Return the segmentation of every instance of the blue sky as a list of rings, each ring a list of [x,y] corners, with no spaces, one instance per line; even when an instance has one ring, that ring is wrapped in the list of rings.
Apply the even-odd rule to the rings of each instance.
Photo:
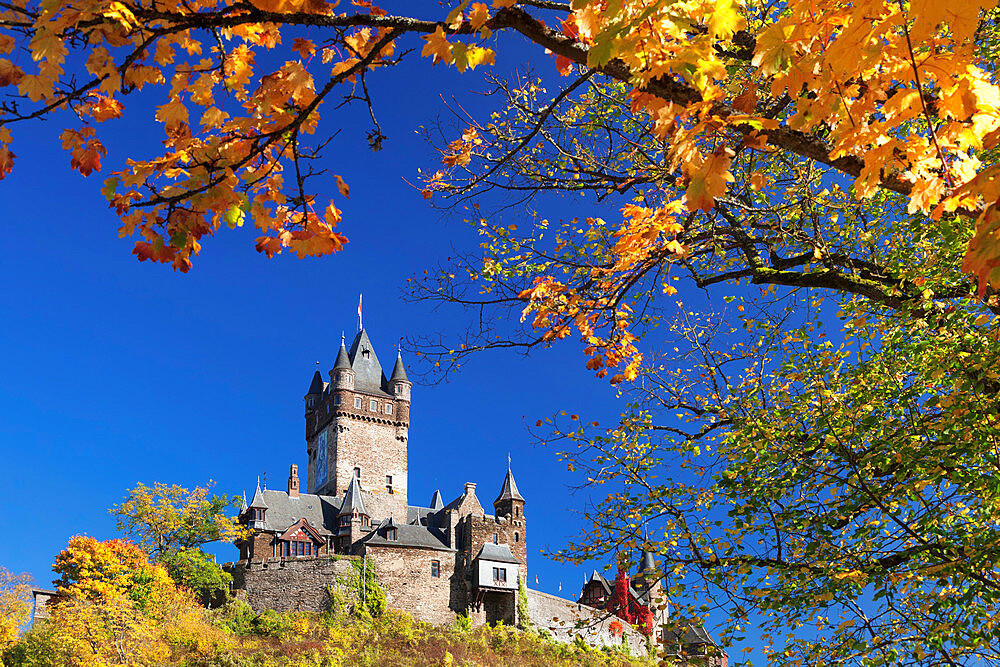
[[[462,75],[422,60],[372,78],[379,115],[388,140],[380,154],[367,150],[362,109],[325,116],[343,130],[328,150],[330,172],[342,174],[351,186],[351,201],[337,200],[345,212],[342,230],[352,240],[341,255],[321,259],[265,258],[253,251],[254,230],[225,231],[208,240],[189,275],[137,260],[131,255],[132,241],[116,237],[119,223],[99,192],[103,178],[129,155],[150,155],[160,138],[160,127],[149,122],[154,99],[132,102],[135,117],[102,127],[110,151],[102,174],[84,178],[69,169],[69,156],[58,147],[62,120],[15,129],[16,168],[1,184],[8,237],[0,268],[4,289],[0,297],[0,452],[0,566],[33,574],[39,586],[51,583],[50,563],[72,534],[85,533],[102,539],[117,536],[107,510],[137,483],[165,482],[191,486],[214,480],[220,493],[251,491],[258,475],[266,475],[271,488],[283,488],[290,463],[306,467],[302,400],[317,360],[325,373],[333,363],[342,330],[354,333],[358,293],[364,292],[366,326],[382,359],[390,364],[397,338],[463,327],[462,313],[400,301],[404,280],[446,258],[453,248],[474,248],[478,237],[460,218],[435,212],[403,178],[414,180],[418,168],[435,168],[435,155],[415,131],[447,111],[438,91],[450,88],[466,108],[483,110],[487,101],[467,93],[483,87],[479,73]],[[471,360],[447,384],[414,387],[409,451],[411,503],[425,504],[437,487],[448,500],[460,494],[465,481],[476,481],[487,506],[499,490],[509,451],[517,481],[527,503],[530,569],[541,590],[576,594],[586,571],[551,562],[538,551],[561,548],[580,526],[577,516],[588,496],[568,490],[576,482],[550,449],[532,447],[526,426],[561,409],[602,420],[617,413],[613,390],[586,370],[579,346],[572,342],[526,358],[506,353],[485,354]],[[332,176],[321,183],[320,199],[337,191]],[[499,63],[498,72],[508,74],[517,63]],[[234,558],[236,549],[222,548],[221,559]],[[419,370],[419,359],[408,358],[412,370]]]

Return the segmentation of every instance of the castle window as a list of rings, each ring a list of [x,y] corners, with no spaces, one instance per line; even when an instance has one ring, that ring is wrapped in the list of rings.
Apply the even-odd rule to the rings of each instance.
[[[354,470],[354,477],[358,479],[360,482],[361,476],[361,468],[359,467],[355,467]]]
[[[341,517],[340,518],[340,526],[343,527],[349,527],[351,522],[351,518],[350,515],[345,515]]]
[[[388,493],[390,494],[394,493],[393,486],[392,476],[387,474],[386,479],[386,488]]]
[[[362,399],[359,397],[355,397],[355,406],[354,404],[355,409],[361,409],[362,407]]]
[[[395,387],[395,393],[398,395],[403,393],[403,385],[399,384],[398,383]]]
[[[370,518],[365,515],[361,515],[361,523],[362,527],[370,527]]]
[[[431,576],[435,578],[440,578],[440,560],[431,560]]]
[[[493,542],[494,544],[498,544],[498,533],[495,533],[493,537]]]
[[[370,411],[374,412],[378,412],[378,402],[375,400],[371,400],[370,403]]]
[[[257,521],[263,521],[265,517],[265,509],[253,509],[253,519]]]
[[[515,543],[519,542],[519,533],[515,532],[514,535],[514,539]]]
[[[334,405],[338,406],[341,405],[341,400],[342,400],[341,396],[338,395],[334,397]]]
[[[389,541],[397,541],[397,529],[393,527],[386,530],[386,539]]]
[[[495,583],[506,583],[506,568],[493,567],[493,578]]]
[[[386,404],[385,409],[386,414],[392,414],[392,404]]]
[[[514,511],[515,517],[519,517],[520,515],[520,508],[515,506]]]
[[[308,398],[308,407],[311,408],[314,406],[314,399],[310,398],[309,400]]]

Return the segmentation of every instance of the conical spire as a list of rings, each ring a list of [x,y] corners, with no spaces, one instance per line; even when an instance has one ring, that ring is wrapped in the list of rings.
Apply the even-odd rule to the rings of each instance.
[[[444,506],[443,499],[441,494],[439,490],[435,490],[432,496],[430,505],[430,509],[435,510],[441,510]]]
[[[524,502],[524,498],[520,495],[515,482],[509,464],[500,494],[494,502],[494,504],[507,500],[516,500]]]
[[[344,500],[338,516],[351,515],[355,514],[369,516],[365,508],[360,486],[359,482],[357,477],[352,477],[351,481],[345,493]]]
[[[345,343],[343,332],[342,334],[341,345],[334,366],[334,370],[342,369],[351,370],[351,363]]]
[[[252,500],[248,508],[267,509],[268,507],[263,498],[260,482],[259,478],[258,478],[256,490]]]
[[[244,490],[242,494],[242,502],[238,512],[242,514],[247,508],[248,510],[248,505],[245,490]]]
[[[322,394],[324,388],[324,384],[321,373],[317,369],[314,373],[311,383],[309,387],[308,394]]]
[[[389,382],[397,381],[408,381],[408,379],[401,355],[401,351],[397,351],[397,357]]]
[[[641,556],[639,567],[639,572],[642,574],[657,574],[657,568],[653,554],[651,552],[643,550]]]

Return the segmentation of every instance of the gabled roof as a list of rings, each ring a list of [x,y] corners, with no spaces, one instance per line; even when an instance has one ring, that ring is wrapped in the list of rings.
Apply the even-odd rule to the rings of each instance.
[[[320,372],[317,369],[314,374],[307,394],[322,394],[325,386]]]
[[[511,471],[509,467],[500,493],[500,494],[494,502],[494,504],[502,501],[513,500],[524,501],[518,490]]]
[[[388,395],[384,390],[386,381],[376,354],[366,331],[362,329],[355,338],[349,351],[351,366],[355,373],[355,389],[367,393],[379,395]]]
[[[283,532],[304,517],[319,534],[327,535],[336,530],[340,499],[334,497],[302,493],[297,497],[289,497],[286,491],[272,490],[262,490],[261,501],[265,503],[267,508],[263,529],[276,532]]]
[[[344,369],[351,370],[351,363],[345,344],[343,334],[342,336],[341,345],[337,355],[334,367],[334,370]]]
[[[300,529],[309,535],[318,542],[323,542],[323,534],[316,528],[304,517],[303,517],[287,528],[279,537],[279,539],[288,539]]]
[[[515,558],[510,550],[509,546],[505,544],[499,544],[486,543],[482,547],[475,558],[496,562],[519,564],[521,562]]]
[[[439,490],[435,490],[432,496],[430,505],[430,509],[435,511],[443,509],[444,505],[442,496]]]
[[[408,381],[408,379],[401,356],[401,352],[397,352],[397,358],[390,378],[390,382],[395,381]]]
[[[341,504],[341,508],[339,514],[341,516],[351,514],[356,514],[369,516],[365,508],[359,481],[357,477],[352,477],[351,481],[345,493],[344,499]]]

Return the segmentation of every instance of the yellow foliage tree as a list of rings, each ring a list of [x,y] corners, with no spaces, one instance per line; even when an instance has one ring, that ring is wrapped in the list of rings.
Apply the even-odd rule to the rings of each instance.
[[[0,653],[16,641],[22,628],[30,617],[32,601],[29,585],[30,577],[26,574],[15,574],[0,565]]]
[[[226,516],[225,511],[232,508],[236,501],[236,497],[209,495],[212,484],[196,487],[192,490],[176,485],[169,485],[157,482],[151,487],[141,483],[129,491],[125,500],[111,509],[111,514],[115,516],[118,529],[130,536],[154,558],[161,558],[167,554],[194,548],[214,541],[233,542],[243,536],[245,531],[234,516]]]

